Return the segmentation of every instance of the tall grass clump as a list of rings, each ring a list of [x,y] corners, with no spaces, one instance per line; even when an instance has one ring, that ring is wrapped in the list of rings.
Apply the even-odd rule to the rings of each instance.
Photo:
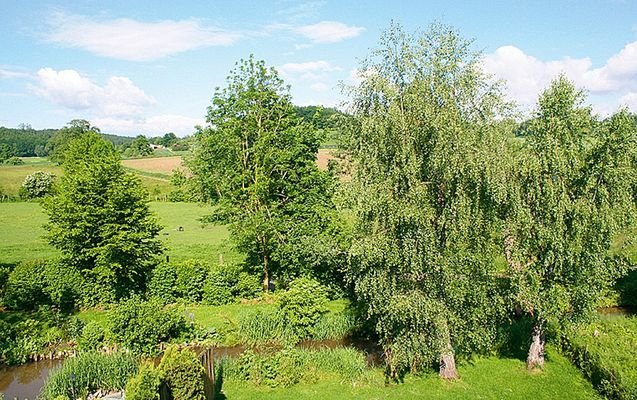
[[[294,331],[290,325],[286,323],[285,315],[279,309],[266,308],[249,311],[242,315],[239,320],[238,334],[241,342],[247,344],[252,345],[268,343],[294,343],[299,340]]]
[[[362,378],[366,370],[365,358],[362,353],[352,348],[322,349],[309,349],[288,348],[272,353],[257,353],[251,350],[247,350],[238,358],[226,358],[218,362],[218,366],[223,372],[223,378],[242,382],[246,381],[258,386],[281,387],[289,387],[301,382],[312,383],[327,375],[334,376],[343,381],[356,381]]]
[[[346,311],[335,313],[329,313],[322,315],[316,324],[311,328],[311,337],[316,340],[341,339],[353,333],[359,326],[356,316],[351,310],[344,310]]]
[[[71,399],[75,399],[86,396],[99,389],[106,390],[120,390],[124,389],[129,378],[137,372],[138,364],[134,356],[124,353],[116,353],[108,355],[92,352],[81,354],[77,357],[66,360],[60,368],[51,372],[42,389],[40,398],[44,400],[52,400],[61,396]]]

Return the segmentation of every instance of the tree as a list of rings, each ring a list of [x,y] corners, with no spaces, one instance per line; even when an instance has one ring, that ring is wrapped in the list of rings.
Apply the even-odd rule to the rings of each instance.
[[[252,58],[241,60],[227,78],[227,87],[216,90],[207,117],[208,126],[195,133],[194,155],[189,165],[193,173],[193,178],[203,198],[217,203],[224,214],[229,217],[231,233],[239,248],[247,253],[249,264],[262,267],[264,290],[268,290],[269,281],[276,276],[280,278],[295,274],[292,269],[304,267],[304,261],[296,264],[287,261],[289,254],[286,249],[304,239],[327,231],[328,216],[333,208],[328,192],[335,181],[331,176],[318,170],[315,162],[319,144],[314,127],[301,121],[295,114],[288,89],[273,68],[266,67],[264,62]]]
[[[61,165],[64,163],[65,152],[68,146],[71,141],[78,138],[84,134],[90,132],[99,133],[100,129],[91,125],[89,121],[78,119],[69,122],[66,126],[55,133],[47,143],[45,151],[51,160]]]
[[[149,155],[153,153],[153,149],[152,149],[148,140],[144,135],[138,135],[133,141],[130,146],[130,154],[134,156],[145,156]]]
[[[418,37],[406,34],[400,26],[394,24],[382,36],[380,45],[362,65],[362,82],[351,90],[353,118],[348,146],[355,160],[352,193],[357,226],[352,246],[348,274],[359,300],[365,305],[385,351],[390,377],[395,378],[408,369],[415,370],[438,362],[442,378],[456,378],[455,355],[488,349],[494,341],[497,320],[504,308],[499,292],[494,260],[499,248],[492,237],[499,224],[498,211],[506,193],[505,177],[506,140],[497,118],[506,114],[507,106],[501,99],[501,90],[481,71],[479,55],[471,50],[471,43],[448,27],[437,25]]]
[[[516,292],[518,305],[533,319],[532,338],[527,360],[528,368],[543,366],[545,337],[549,328],[562,328],[566,322],[579,320],[589,315],[601,294],[625,269],[625,263],[619,254],[613,255],[609,251],[615,237],[634,221],[636,186],[635,173],[637,165],[637,131],[626,111],[621,111],[601,125],[595,123],[590,108],[584,105],[584,94],[562,75],[540,96],[535,117],[527,127],[525,144],[516,167],[518,190],[512,216],[504,233],[505,253]]]
[[[159,144],[163,145],[165,147],[170,147],[178,142],[179,140],[173,132],[168,132],[159,140]]]
[[[46,228],[49,243],[60,250],[65,264],[81,273],[90,289],[86,302],[91,303],[109,302],[143,290],[150,270],[154,264],[156,257],[163,250],[157,237],[160,227],[148,207],[147,196],[137,177],[124,171],[117,152],[111,143],[107,142],[94,132],[87,132],[69,143],[64,155],[63,174],[60,179],[56,194],[44,200],[44,209],[49,218]]]

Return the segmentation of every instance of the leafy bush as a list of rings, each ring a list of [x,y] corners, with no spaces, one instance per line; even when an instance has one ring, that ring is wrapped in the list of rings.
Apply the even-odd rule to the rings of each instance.
[[[130,376],[137,372],[137,361],[132,355],[124,353],[117,353],[108,355],[90,352],[81,354],[75,358],[67,359],[60,368],[52,371],[46,381],[41,392],[41,399],[46,400],[52,400],[59,396],[65,396],[70,399],[82,398],[99,389],[106,390],[123,390]]]
[[[205,400],[204,383],[204,368],[194,352],[188,349],[180,350],[175,346],[169,346],[163,356],[158,368],[163,378],[169,389],[174,400]]]
[[[109,313],[109,327],[115,341],[122,344],[134,352],[140,354],[156,354],[158,350],[158,344],[181,336],[191,334],[193,330],[193,322],[186,319],[185,315],[173,307],[165,307],[159,299],[152,298],[146,302],[137,296],[122,302]]]
[[[9,308],[17,310],[32,310],[36,309],[38,305],[51,303],[50,297],[45,293],[45,269],[48,263],[43,260],[34,260],[36,261],[23,262],[17,265],[14,270],[10,273],[5,286],[4,304]]]
[[[78,345],[81,350],[97,350],[102,347],[104,342],[106,333],[104,327],[96,321],[91,321],[84,326],[84,327],[78,341]]]
[[[231,303],[234,299],[233,288],[235,287],[238,277],[238,271],[236,267],[232,265],[224,265],[214,268],[210,271],[204,286],[203,300],[206,304],[213,305],[222,305]]]
[[[152,273],[149,285],[149,291],[152,297],[153,296],[163,300],[165,304],[173,303],[179,295],[176,285],[177,281],[177,274],[173,265],[162,263],[155,267]]]
[[[11,270],[8,266],[0,265],[0,306],[4,305],[5,289]]]
[[[37,171],[26,177],[20,189],[20,197],[27,199],[41,198],[48,194],[52,191],[55,175],[48,172]]]
[[[296,332],[299,337],[306,337],[310,335],[312,327],[318,322],[323,314],[327,312],[326,306],[328,302],[327,291],[318,281],[308,278],[298,278],[291,282],[287,291],[280,296],[280,308],[283,313],[287,324]]]
[[[60,262],[47,262],[44,266],[45,291],[52,304],[57,305],[60,309],[68,311],[73,309],[76,305],[85,303],[84,298],[91,295],[93,287],[87,287],[86,283],[77,269],[68,264]]]
[[[247,299],[251,299],[257,297],[261,293],[262,289],[262,283],[260,279],[257,275],[246,272],[240,272],[235,287],[235,296],[239,298]]]
[[[24,164],[24,162],[21,158],[14,156],[13,156],[4,161],[5,164],[10,165],[20,165]]]
[[[215,305],[222,305],[231,303],[237,298],[251,299],[258,296],[261,292],[261,283],[259,277],[255,275],[241,270],[241,266],[230,264],[214,267],[209,273],[204,288],[203,300],[206,304]]]
[[[125,391],[127,400],[159,400],[159,389],[161,382],[161,375],[159,371],[154,368],[153,364],[143,363],[137,373],[137,374],[129,379]]]
[[[203,295],[205,282],[208,275],[209,266],[206,264],[198,260],[189,260],[175,265],[175,269],[177,277],[176,282],[176,287],[180,297],[191,302],[201,302]]]

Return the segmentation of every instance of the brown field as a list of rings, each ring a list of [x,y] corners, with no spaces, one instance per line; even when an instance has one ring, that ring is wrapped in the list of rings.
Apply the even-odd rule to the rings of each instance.
[[[319,151],[317,157],[317,164],[320,170],[327,170],[327,165],[329,160],[337,158],[332,154],[333,149],[319,149]]]
[[[126,167],[150,173],[159,173],[167,175],[171,175],[174,170],[183,167],[182,158],[181,156],[176,156],[174,157],[169,157],[149,158],[137,159],[123,160],[122,164]]]

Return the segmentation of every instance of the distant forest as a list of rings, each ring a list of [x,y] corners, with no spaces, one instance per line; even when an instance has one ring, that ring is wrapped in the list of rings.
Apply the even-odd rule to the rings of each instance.
[[[4,160],[10,157],[46,157],[50,155],[54,146],[51,140],[60,129],[44,129],[40,130],[34,129],[29,125],[24,124],[17,128],[0,127],[0,160]],[[323,142],[327,144],[334,144],[336,140],[334,134],[337,129],[338,117],[345,114],[334,108],[325,108],[318,106],[298,106],[294,108],[298,117],[324,131],[325,135]],[[123,149],[129,147],[134,141],[135,137],[122,136],[110,134],[100,133],[102,137],[114,144],[116,148]],[[163,144],[160,137],[154,138],[149,138],[151,143]]]
[[[49,155],[52,149],[50,141],[53,136],[60,130],[58,129],[50,129],[36,130],[27,125],[16,128],[0,127],[0,152],[2,152],[5,158],[16,156],[17,157],[33,157],[35,156],[44,157]],[[100,135],[117,146],[126,145],[131,143],[135,138],[108,134],[102,134]]]

